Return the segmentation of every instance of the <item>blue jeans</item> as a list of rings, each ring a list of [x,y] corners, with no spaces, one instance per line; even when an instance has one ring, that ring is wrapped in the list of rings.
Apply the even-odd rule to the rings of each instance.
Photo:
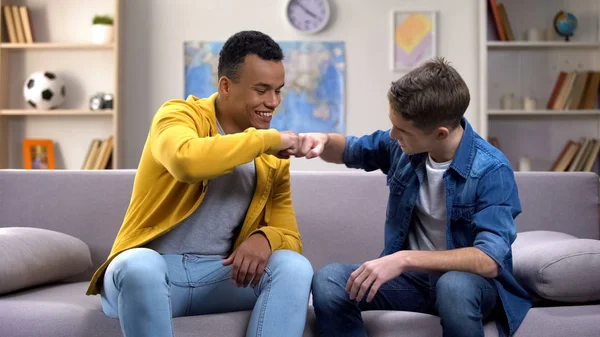
[[[407,272],[381,286],[373,300],[368,303],[365,295],[361,302],[349,299],[349,293],[345,290],[347,281],[350,275],[359,265],[331,264],[322,268],[314,275],[312,288],[317,327],[321,337],[343,336],[348,337],[366,337],[367,333],[362,320],[361,311],[374,310],[389,310],[417,312],[438,315],[443,329],[443,336],[484,337],[483,322],[493,312],[498,296],[497,292],[490,280],[474,274],[461,272],[446,272],[440,276],[434,273],[416,272]]]
[[[119,254],[109,265],[105,274],[101,299],[103,310],[110,317],[119,318],[122,331],[125,337],[173,337],[172,317],[188,316],[246,310],[253,310],[247,330],[248,337],[302,336],[305,324],[313,270],[308,260],[298,253],[287,250],[277,250],[271,256],[259,284],[255,287],[237,287],[231,279],[231,266],[223,267],[221,256],[175,255],[163,255],[146,248],[134,248]]]

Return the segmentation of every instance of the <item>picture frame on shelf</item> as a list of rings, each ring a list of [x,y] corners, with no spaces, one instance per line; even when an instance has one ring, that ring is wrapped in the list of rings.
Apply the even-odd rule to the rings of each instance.
[[[52,170],[55,169],[54,141],[50,139],[23,139],[23,157],[24,169],[48,169]]]
[[[391,65],[392,71],[409,71],[426,61],[437,56],[437,12],[429,10],[417,11],[419,10],[394,10],[391,14]]]

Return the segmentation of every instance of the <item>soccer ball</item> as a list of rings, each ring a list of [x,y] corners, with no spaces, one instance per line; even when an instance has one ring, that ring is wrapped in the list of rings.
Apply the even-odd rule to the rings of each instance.
[[[63,80],[54,73],[52,72],[47,71],[43,72],[36,72],[30,75],[24,83],[23,92],[25,100],[32,108],[44,110],[54,109],[60,106],[64,101],[66,93],[66,89]]]

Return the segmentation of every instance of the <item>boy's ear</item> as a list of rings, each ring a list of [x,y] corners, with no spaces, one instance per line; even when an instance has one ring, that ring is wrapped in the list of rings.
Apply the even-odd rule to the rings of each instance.
[[[439,127],[436,132],[437,134],[436,136],[437,140],[442,140],[447,138],[449,134],[449,132],[448,128],[444,127]]]
[[[220,93],[224,95],[228,95],[230,90],[231,85],[230,81],[226,76],[222,76],[218,81],[218,88]]]

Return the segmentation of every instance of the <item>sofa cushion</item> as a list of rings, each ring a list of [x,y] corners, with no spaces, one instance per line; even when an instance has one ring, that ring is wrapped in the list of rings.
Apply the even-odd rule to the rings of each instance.
[[[85,296],[88,282],[77,282],[37,287],[0,297],[0,326],[2,330],[1,336],[22,337],[40,336],[89,337],[122,337],[119,321],[104,314],[101,308],[100,296]],[[398,331],[402,331],[402,336],[411,337],[442,337],[439,317],[420,313],[397,311],[367,311],[362,314],[369,337],[398,337]],[[174,335],[180,337],[214,336],[225,337],[242,337],[246,335],[246,329],[252,311],[239,311],[228,313],[178,317],[173,320]],[[308,307],[306,326],[303,337],[317,337],[314,311],[312,307]],[[490,321],[484,325],[485,337],[498,337],[495,322]],[[597,314],[591,317],[597,318]]]
[[[81,273],[91,267],[91,257],[89,249],[86,243],[72,236],[62,233],[45,229],[25,227],[6,227],[0,229],[0,273],[0,294],[4,294],[9,292],[62,280]]]
[[[0,326],[2,330],[1,336],[22,337],[41,336],[84,337],[122,337],[118,319],[109,318],[102,311],[99,296],[85,296],[88,282],[79,282],[38,287],[0,297]],[[600,319],[600,304],[592,305],[552,307],[541,307],[531,309],[514,337],[532,337],[593,336],[597,335],[597,323]],[[368,311],[362,313],[369,337],[391,337],[398,336],[400,330],[405,337],[442,337],[439,317],[425,314],[399,311]],[[175,337],[193,337],[201,335],[199,331],[211,336],[230,337],[244,337],[251,311],[241,311],[229,313],[183,317],[173,319]],[[318,336],[315,325],[314,310],[309,306],[304,337]],[[489,321],[484,325],[485,337],[498,337],[497,331],[494,321]]]
[[[600,247],[600,241],[591,239],[580,239],[564,233],[549,231],[531,231],[518,234],[513,246],[513,262],[515,279],[533,295],[543,299],[555,301],[580,303],[600,300]]]

